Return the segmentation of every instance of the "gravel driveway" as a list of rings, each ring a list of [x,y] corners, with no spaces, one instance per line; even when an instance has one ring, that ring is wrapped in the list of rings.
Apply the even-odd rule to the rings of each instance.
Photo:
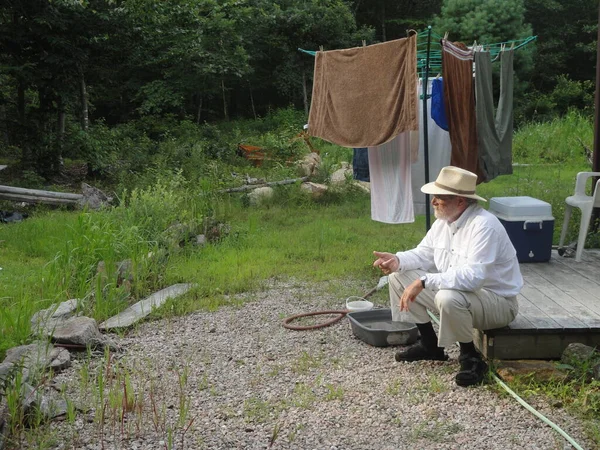
[[[145,323],[119,340],[125,350],[117,356],[77,359],[71,368],[55,377],[54,385],[64,387],[67,397],[84,410],[72,421],[57,422],[52,426],[58,437],[55,448],[108,449],[156,449],[160,448],[215,449],[555,449],[570,448],[560,436],[525,410],[507,395],[500,394],[489,386],[465,389],[456,386],[453,379],[458,367],[456,349],[450,349],[451,360],[447,362],[396,363],[393,356],[397,348],[373,348],[354,337],[347,318],[328,328],[312,331],[290,331],[281,326],[282,319],[295,313],[343,307],[345,301],[337,296],[335,283],[306,286],[300,283],[278,282],[246,299],[242,305],[223,308],[216,312],[199,312],[188,316]],[[578,421],[559,409],[551,408],[541,401],[533,405],[571,435],[585,448],[591,448]],[[137,394],[122,413],[124,388]],[[107,382],[103,400],[98,396],[98,373]],[[105,422],[98,419],[104,410]]]

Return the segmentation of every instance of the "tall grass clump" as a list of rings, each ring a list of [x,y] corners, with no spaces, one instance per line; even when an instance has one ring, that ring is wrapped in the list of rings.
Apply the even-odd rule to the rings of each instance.
[[[576,110],[571,110],[566,115],[545,123],[532,123],[522,126],[515,135],[513,143],[513,159],[515,163],[540,164],[575,164],[585,160],[585,146],[590,150],[593,146],[593,122],[590,117]]]

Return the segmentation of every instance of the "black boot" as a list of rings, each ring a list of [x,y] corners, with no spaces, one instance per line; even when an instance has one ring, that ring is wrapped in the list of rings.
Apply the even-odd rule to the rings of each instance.
[[[455,381],[457,385],[464,387],[481,384],[488,374],[488,366],[481,356],[478,352],[472,353],[461,353],[459,357],[460,366],[460,370],[455,377]]]
[[[398,351],[395,355],[396,361],[404,361],[408,362],[412,361],[429,360],[437,360],[444,361],[448,359],[448,357],[444,352],[443,348],[437,346],[437,336],[430,321],[423,324],[417,324],[421,336],[421,340],[407,349],[402,351]]]

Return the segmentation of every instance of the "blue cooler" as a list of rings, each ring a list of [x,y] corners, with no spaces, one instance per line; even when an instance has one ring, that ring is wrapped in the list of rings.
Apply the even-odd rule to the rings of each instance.
[[[510,239],[517,252],[518,262],[545,262],[550,260],[551,254],[554,225],[554,219],[552,215],[552,208],[550,204],[541,200],[526,196],[517,197],[495,197],[490,199],[489,210],[492,214],[496,215],[505,228]]]

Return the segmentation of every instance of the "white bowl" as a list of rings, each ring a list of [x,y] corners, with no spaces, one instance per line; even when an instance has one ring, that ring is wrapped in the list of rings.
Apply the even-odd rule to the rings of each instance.
[[[370,311],[373,307],[373,303],[364,299],[360,297],[353,296],[346,299],[346,309],[352,312]]]

